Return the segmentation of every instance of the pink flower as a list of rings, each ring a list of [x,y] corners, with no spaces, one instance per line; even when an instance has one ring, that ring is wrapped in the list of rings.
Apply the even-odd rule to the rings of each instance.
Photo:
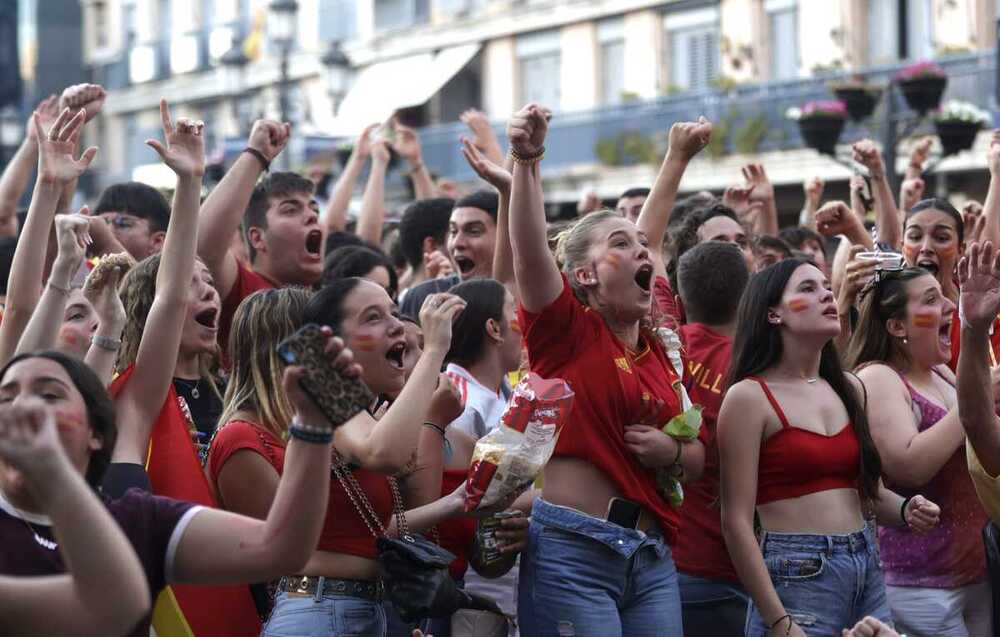
[[[924,60],[912,64],[905,67],[898,72],[896,76],[896,81],[903,81],[924,78],[942,78],[946,77],[946,73],[940,66],[933,62],[928,60]]]
[[[839,100],[817,100],[808,102],[803,107],[801,113],[801,118],[818,117],[847,118],[847,110],[845,104]]]

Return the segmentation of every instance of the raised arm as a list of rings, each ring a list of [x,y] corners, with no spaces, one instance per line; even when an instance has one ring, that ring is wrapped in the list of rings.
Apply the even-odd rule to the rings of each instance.
[[[98,115],[103,107],[107,96],[106,90],[101,85],[84,83],[71,86],[65,89],[60,97],[59,108],[69,108],[72,114],[82,110],[85,116],[84,123],[88,123]],[[75,178],[64,184],[56,212],[63,213],[68,211],[75,195],[78,178]]]
[[[97,147],[91,147],[77,159],[72,158],[85,116],[82,111],[73,116],[68,109],[64,109],[48,133],[43,132],[40,115],[34,114],[33,119],[39,141],[38,175],[25,224],[15,250],[9,278],[4,318],[0,325],[0,363],[5,363],[13,354],[24,330],[38,302],[42,289],[47,242],[60,195],[65,184],[75,179],[86,170],[97,153]]]
[[[358,221],[356,234],[363,240],[372,245],[380,245],[385,213],[384,191],[386,176],[390,159],[390,151],[387,142],[380,140],[372,143],[371,154],[372,158],[371,167],[363,198],[362,205]]]
[[[985,217],[985,229],[983,235],[984,241],[990,241],[995,246],[1000,246],[1000,128],[993,132],[987,155],[987,161],[990,177],[989,187],[983,207],[983,213]]]
[[[268,120],[259,120],[254,123],[248,142],[248,150],[242,153],[205,200],[197,220],[199,238],[197,254],[209,269],[221,298],[226,298],[235,283],[238,271],[236,256],[230,253],[230,239],[239,227],[257,181],[260,176],[284,148],[290,134],[290,125]]]
[[[490,161],[499,166],[504,165],[504,154],[499,140],[491,125],[487,116],[484,112],[474,109],[468,109],[460,115],[460,121],[468,127],[473,135],[472,144]]]
[[[756,220],[755,232],[759,235],[763,234],[777,236],[779,229],[779,225],[774,188],[761,164],[749,164],[742,169],[747,185],[751,187],[750,200],[751,206],[760,210]]]
[[[205,167],[203,132],[203,123],[180,118],[175,129],[165,100],[161,100],[160,109],[166,146],[155,140],[147,140],[147,144],[159,154],[162,160],[178,177],[170,218],[157,272],[154,297],[139,345],[133,374],[116,398],[120,427],[113,458],[117,462],[143,463],[146,459],[149,437],[157,415],[161,410],[174,374],[194,270],[198,228],[198,211],[202,179]]]
[[[371,144],[370,135],[379,125],[375,124],[366,128],[358,138],[348,160],[336,182],[332,191],[323,220],[327,236],[333,232],[343,232],[346,228],[350,201],[359,177],[370,154]]]
[[[55,224],[58,240],[58,253],[41,297],[19,341],[15,354],[55,348],[72,282],[80,266],[90,240],[88,230],[89,226],[88,217],[77,215],[56,215]]]
[[[450,423],[461,415],[463,411],[462,397],[455,384],[447,375],[442,374],[428,409],[427,418],[422,427],[418,437],[415,468],[401,480],[401,491],[407,509],[426,505],[440,499],[445,457],[445,435]]]
[[[400,394],[381,418],[376,422],[366,413],[359,414],[336,432],[335,446],[347,460],[371,470],[389,474],[399,474],[411,461],[417,448],[423,422],[428,421],[443,427],[449,414],[432,413],[430,409],[442,366],[451,342],[452,321],[466,305],[461,298],[448,294],[435,294],[427,297],[420,312],[420,323],[423,329],[425,348]]]
[[[991,242],[980,244],[973,243],[959,263],[961,346],[957,369],[957,388],[960,422],[984,470],[991,476],[1000,475],[1000,425],[995,414],[993,401],[986,398],[994,395],[986,353],[991,346],[989,339],[990,329],[996,316],[1000,313],[1000,254]]]
[[[20,199],[31,180],[38,158],[38,139],[32,115],[26,126],[26,136],[0,176],[0,236],[17,236],[18,230],[17,207]],[[51,95],[38,105],[35,111],[41,117],[43,130],[49,129],[59,115],[58,96]]]
[[[539,105],[529,104],[514,115],[508,124],[508,137],[512,154],[515,158],[512,175],[510,226],[509,230],[519,297],[522,305],[529,312],[539,312],[557,299],[562,292],[563,282],[557,265],[549,250],[546,238],[546,224],[540,167],[550,113]]]
[[[462,153],[467,162],[480,178],[491,184],[497,190],[499,201],[496,234],[496,243],[492,268],[493,278],[500,282],[517,297],[509,229],[509,217],[512,175],[509,170],[489,158],[470,140],[462,138]]]
[[[871,365],[858,372],[859,378],[870,388],[878,388],[879,400],[868,401],[867,410],[872,436],[882,460],[883,474],[893,483],[911,489],[922,487],[933,479],[964,442],[965,436],[960,423],[957,408],[949,411],[936,425],[920,432],[915,422],[907,390],[897,373],[885,365]]]
[[[650,252],[656,275],[666,277],[666,273],[661,250],[682,176],[692,158],[706,146],[711,137],[712,125],[703,116],[696,122],[678,122],[673,124],[669,132],[669,146],[652,189],[643,206],[637,221],[638,228],[646,234],[649,244],[652,248]]]
[[[395,137],[393,147],[399,155],[405,158],[410,166],[410,176],[413,182],[415,197],[417,200],[434,198],[437,191],[428,169],[422,158],[422,151],[418,133],[413,129],[394,121]]]
[[[208,507],[195,515],[178,543],[173,569],[173,582],[195,584],[236,583],[263,581],[301,571],[316,547],[324,521],[329,496],[331,446],[329,442],[306,442],[294,434],[299,424],[314,430],[333,432],[341,423],[329,423],[299,386],[299,381],[304,375],[304,368],[293,366],[285,370],[282,387],[296,411],[286,449],[284,470],[266,518],[262,520]],[[360,367],[352,363],[353,353],[325,327],[327,338],[326,353],[335,360],[335,366],[350,378],[361,374]]]
[[[803,185],[805,198],[803,208],[800,213],[798,225],[815,230],[816,226],[815,221],[815,215],[820,206],[821,201],[824,188],[824,182],[819,176],[810,177]]]
[[[880,243],[887,244],[894,250],[899,250],[902,243],[902,221],[887,177],[886,170],[881,153],[871,140],[862,140],[853,145],[854,160],[862,164],[868,169],[876,211],[876,225],[878,229],[878,239]]]
[[[149,609],[150,593],[143,568],[126,536],[67,457],[60,441],[54,417],[38,399],[29,399],[16,406],[6,404],[0,414],[0,458],[22,472],[37,503],[52,520],[53,529],[68,570],[68,575],[22,578],[0,577],[0,632],[7,635],[72,634],[125,634]]]
[[[124,265],[110,265],[116,260],[131,260],[127,252],[123,252],[98,265],[88,276],[84,288],[84,295],[92,304],[99,320],[98,327],[84,360],[106,385],[111,384],[117,354],[121,346],[121,338],[127,317],[121,298],[118,293],[118,286],[128,267]],[[91,225],[106,225],[101,219],[95,219]]]

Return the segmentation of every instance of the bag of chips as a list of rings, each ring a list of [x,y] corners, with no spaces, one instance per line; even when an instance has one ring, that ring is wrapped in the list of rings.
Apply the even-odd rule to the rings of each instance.
[[[553,453],[559,433],[571,410],[574,394],[567,383],[560,379],[544,379],[530,372],[518,384],[498,426],[476,443],[466,483],[466,511],[494,507],[514,498],[532,485]]]

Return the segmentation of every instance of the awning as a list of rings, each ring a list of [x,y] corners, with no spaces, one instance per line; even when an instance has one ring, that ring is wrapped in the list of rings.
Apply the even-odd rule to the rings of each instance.
[[[332,132],[335,137],[352,137],[358,135],[367,125],[386,121],[397,110],[424,104],[464,67],[481,49],[479,42],[443,49],[436,54],[425,53],[372,64],[361,71],[339,107]]]

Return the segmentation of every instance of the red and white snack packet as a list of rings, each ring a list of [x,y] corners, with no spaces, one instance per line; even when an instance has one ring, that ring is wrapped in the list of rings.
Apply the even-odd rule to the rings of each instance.
[[[567,383],[560,379],[544,379],[530,372],[517,386],[497,428],[487,434],[476,443],[466,483],[466,511],[491,508],[525,491],[539,475],[552,454],[560,431],[571,410],[574,394]]]

